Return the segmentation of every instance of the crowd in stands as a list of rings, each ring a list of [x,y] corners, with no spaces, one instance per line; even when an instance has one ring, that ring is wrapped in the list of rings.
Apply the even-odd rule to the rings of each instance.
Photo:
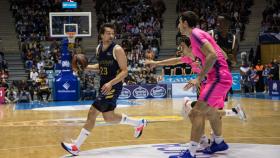
[[[262,26],[262,32],[266,32],[279,33],[280,29],[280,1],[278,0],[267,0],[267,5],[265,9],[262,14],[263,15]]]

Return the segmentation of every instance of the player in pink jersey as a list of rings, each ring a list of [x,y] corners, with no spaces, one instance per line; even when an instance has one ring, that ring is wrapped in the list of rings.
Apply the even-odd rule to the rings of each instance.
[[[226,60],[226,56],[219,46],[218,46],[213,38],[206,32],[197,28],[195,28],[198,22],[199,18],[195,13],[191,11],[183,12],[178,26],[182,35],[188,35],[191,40],[192,54],[201,59],[202,63],[202,67],[201,71],[198,76],[195,80],[191,80],[186,87],[186,89],[190,88],[193,86],[199,86],[202,80],[207,76],[207,82],[204,87],[201,91],[197,102],[193,109],[190,111],[189,116],[192,124],[190,145],[189,149],[179,155],[170,156],[170,158],[194,158],[199,142],[201,136],[203,135],[205,123],[205,118],[208,118],[214,134],[214,140],[211,146],[202,151],[207,154],[213,154],[214,152],[228,150],[228,145],[224,141],[222,134],[222,124],[218,110],[220,108],[224,108],[224,99],[228,91],[232,85],[232,77],[227,64]]]

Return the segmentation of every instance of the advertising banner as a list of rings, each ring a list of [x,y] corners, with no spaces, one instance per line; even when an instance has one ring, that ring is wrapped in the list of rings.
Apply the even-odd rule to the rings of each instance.
[[[123,87],[121,94],[119,97],[119,99],[138,99],[155,98],[166,98],[167,96],[167,85],[165,84],[147,84],[143,85],[128,85]]]
[[[185,83],[192,79],[195,79],[197,75],[177,75],[171,76],[165,75],[164,77],[163,75],[163,80],[159,83],[167,83],[165,84],[172,83],[170,84],[177,83]],[[233,90],[241,90],[241,86],[240,81],[241,78],[240,73],[232,73],[233,82],[232,85]]]
[[[181,97],[187,97],[185,96],[191,97],[195,97],[197,96],[196,89],[197,88],[190,88],[190,89],[186,91],[182,88],[187,84],[185,83],[173,83],[172,86],[172,98]]]
[[[269,95],[274,96],[280,96],[280,81],[270,80],[269,83]]]

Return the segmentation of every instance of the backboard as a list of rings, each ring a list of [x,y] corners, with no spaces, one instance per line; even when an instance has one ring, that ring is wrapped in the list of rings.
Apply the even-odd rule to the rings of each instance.
[[[90,37],[91,35],[92,25],[91,12],[50,12],[49,15],[49,24],[50,36],[53,37],[68,37],[67,33],[70,32],[75,32],[75,37]]]

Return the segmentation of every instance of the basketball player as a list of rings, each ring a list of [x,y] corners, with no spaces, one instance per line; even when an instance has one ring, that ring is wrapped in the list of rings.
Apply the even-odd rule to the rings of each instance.
[[[217,29],[208,31],[212,36],[223,51],[229,56],[229,60],[227,61],[233,61],[233,63],[230,63],[229,66],[238,64],[237,63],[237,57],[238,41],[235,35],[229,31],[230,25],[230,20],[226,17],[221,15],[217,17]]]
[[[182,35],[189,35],[191,42],[192,51],[193,55],[199,58],[202,62],[202,67],[201,71],[196,79],[190,80],[185,89],[188,89],[194,86],[199,87],[204,78],[207,77],[207,81],[203,89],[201,89],[200,95],[196,104],[189,113],[189,117],[192,124],[191,135],[191,140],[189,144],[189,149],[183,152],[179,155],[170,156],[170,158],[194,158],[198,147],[199,141],[204,132],[205,120],[206,116],[209,121],[214,134],[214,140],[211,146],[207,147],[203,152],[207,154],[212,154],[218,151],[223,151],[228,149],[228,146],[225,142],[222,136],[222,125],[220,117],[218,110],[219,109],[224,107],[224,100],[228,91],[232,85],[232,77],[227,64],[226,60],[226,56],[222,50],[217,44],[210,34],[204,31],[195,27],[199,21],[198,17],[195,13],[191,11],[183,12],[180,18],[180,22],[178,26]]]
[[[107,122],[115,124],[126,124],[135,127],[134,137],[138,138],[141,136],[143,129],[147,124],[147,120],[143,119],[135,120],[123,114],[121,115],[114,112],[114,110],[116,107],[116,103],[117,99],[121,92],[122,88],[122,80],[127,76],[128,72],[127,65],[127,61],[125,53],[122,47],[114,43],[113,41],[115,37],[115,25],[107,23],[101,27],[100,32],[101,37],[102,41],[97,47],[96,52],[97,54],[98,64],[90,65],[89,64],[88,69],[93,70],[99,69],[100,77],[100,85],[99,94],[95,101],[92,105],[88,113],[87,120],[79,135],[75,141],[71,143],[66,143],[62,142],[61,144],[64,149],[73,155],[78,155],[80,147],[89,135],[95,124],[96,118],[100,112],[102,113],[104,120]]]

